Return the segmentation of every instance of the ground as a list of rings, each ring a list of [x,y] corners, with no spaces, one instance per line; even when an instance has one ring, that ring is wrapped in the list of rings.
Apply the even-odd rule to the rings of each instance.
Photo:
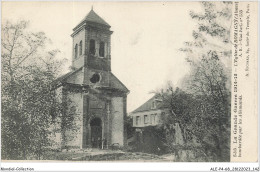
[[[148,162],[155,161],[162,162],[168,161],[172,161],[172,155],[159,156],[157,155],[138,152],[126,152],[119,150],[76,150],[78,151],[54,152],[48,152],[43,156],[43,160],[57,160],[78,161],[135,161],[142,162],[146,161]]]

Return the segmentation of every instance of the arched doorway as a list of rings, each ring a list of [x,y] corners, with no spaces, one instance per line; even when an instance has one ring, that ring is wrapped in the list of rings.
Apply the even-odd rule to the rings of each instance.
[[[91,131],[91,144],[92,148],[101,148],[102,146],[102,122],[100,118],[95,118],[90,121]]]

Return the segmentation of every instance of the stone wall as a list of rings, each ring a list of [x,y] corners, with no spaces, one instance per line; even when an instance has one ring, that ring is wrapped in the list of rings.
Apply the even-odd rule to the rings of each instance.
[[[114,97],[113,99],[112,97],[111,104],[112,104],[111,113],[112,118],[111,121],[112,128],[111,139],[111,144],[115,143],[119,143],[120,146],[124,146],[124,120],[123,97]]]
[[[67,145],[67,146],[75,148],[82,148],[82,141],[83,125],[83,121],[82,117],[83,111],[83,97],[81,93],[73,92],[68,92],[67,95],[67,100],[69,104],[68,105],[68,109],[67,113],[71,113],[71,115],[75,115],[74,121],[72,123],[72,129],[66,129],[65,132],[65,136],[70,139],[67,139],[63,144],[63,146]]]
[[[73,125],[71,129],[67,128],[63,130],[62,143],[62,148],[86,148],[91,147],[91,128],[90,123],[92,119],[96,118],[100,118],[102,122],[102,139],[105,139],[108,143],[103,146],[110,146],[115,143],[119,144],[123,148],[125,141],[124,121],[124,117],[126,114],[126,98],[122,97],[102,97],[105,95],[93,94],[89,93],[85,94],[78,90],[78,91],[74,90],[74,91],[65,90],[63,98],[65,96],[68,103],[67,115],[71,115],[76,116],[74,120],[71,124]]]
[[[86,45],[87,47],[86,54],[88,54],[87,59],[87,66],[92,67],[90,68],[95,69],[109,71],[111,70],[110,51],[110,44],[111,40],[110,35],[111,34],[110,31],[101,30],[97,30],[94,28],[87,28],[86,35]],[[95,40],[95,45],[96,53],[93,55],[92,56],[89,52],[89,43],[91,39]],[[101,41],[102,43],[103,41],[105,45],[104,52],[104,57],[100,57],[99,54],[99,49]]]
[[[82,70],[76,72],[75,74],[70,76],[71,77],[68,77],[67,81],[68,83],[77,84],[82,84],[83,82],[84,72],[84,68],[80,69]]]
[[[78,33],[73,36],[73,40],[72,55],[72,66],[76,68],[79,68],[83,66],[84,65],[84,61],[85,49],[86,48],[85,43],[85,29],[82,29],[82,30],[78,32]],[[79,44],[81,40],[82,42],[82,55],[79,55]],[[75,57],[75,49],[74,49],[76,44],[78,44],[78,54],[76,59]]]

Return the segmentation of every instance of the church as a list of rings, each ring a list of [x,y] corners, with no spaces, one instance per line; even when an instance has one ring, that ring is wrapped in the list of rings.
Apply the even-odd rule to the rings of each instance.
[[[61,95],[61,101],[66,103],[67,106],[64,111],[65,115],[63,116],[74,115],[68,110],[74,107],[73,113],[76,113],[78,118],[74,118],[77,129],[73,131],[65,127],[61,127],[61,147],[82,149],[85,148],[98,148],[103,149],[115,145],[122,147],[127,143],[126,130],[124,123],[127,113],[127,96],[129,91],[126,87],[111,71],[111,60],[113,59],[111,56],[111,36],[113,32],[110,30],[111,26],[94,12],[93,8],[80,23],[73,29],[73,33],[71,35],[73,42],[72,65],[72,71],[62,76],[56,80],[56,92]]]

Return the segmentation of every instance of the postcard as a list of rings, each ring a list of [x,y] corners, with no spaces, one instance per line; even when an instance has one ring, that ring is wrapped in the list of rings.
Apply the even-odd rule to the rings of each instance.
[[[74,1],[60,2],[48,2],[26,1],[12,2],[2,1],[1,54],[1,158],[3,171],[26,171],[49,170],[56,162],[55,171],[80,170],[92,163],[120,163],[126,162],[159,164],[156,162],[166,162],[171,165],[190,162],[194,164],[209,162],[228,163],[221,166],[206,166],[210,171],[229,171],[244,170],[259,171],[258,165],[244,166],[227,166],[231,162],[258,163],[258,31],[257,2],[214,1],[196,2],[158,2],[105,2]],[[66,163],[75,162],[84,165],[76,169],[65,167]],[[33,163],[50,163],[51,167],[34,167]],[[19,167],[11,163],[22,163]],[[96,170],[104,170],[97,165]],[[190,168],[186,165],[182,169]]]

